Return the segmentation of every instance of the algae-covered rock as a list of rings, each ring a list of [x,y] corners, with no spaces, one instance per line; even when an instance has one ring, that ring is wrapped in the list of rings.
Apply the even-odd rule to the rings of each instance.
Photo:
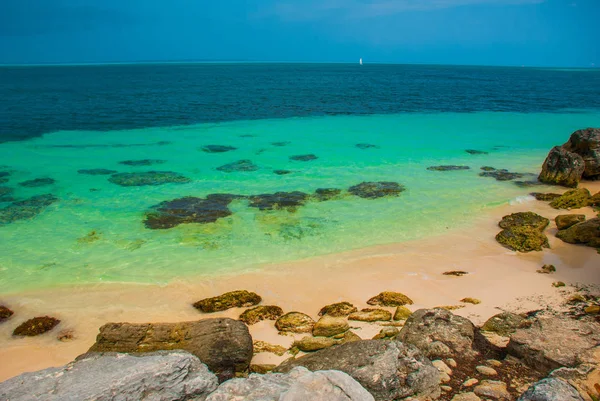
[[[4,208],[0,209],[0,226],[6,224],[12,223],[16,221],[30,219],[36,216],[45,210],[49,206],[59,200],[53,194],[45,194],[43,195],[39,195],[20,201],[16,201]]]
[[[318,188],[315,192],[315,198],[320,201],[327,201],[339,197],[342,191],[340,189],[334,188]]]
[[[583,244],[592,247],[600,248],[600,218],[593,218],[574,225],[566,229],[558,231],[556,237],[567,243],[576,244]]]
[[[277,175],[285,175],[293,173],[293,171],[280,169],[276,169],[278,170],[273,170],[273,172]]]
[[[201,148],[201,150],[207,153],[221,153],[236,150],[237,148],[231,146],[219,145],[206,145]]]
[[[369,308],[365,308],[360,311],[356,312],[350,314],[348,318],[350,320],[369,322],[380,321],[388,321],[392,319],[392,315],[388,310]]]
[[[363,182],[348,189],[348,192],[361,198],[372,199],[389,196],[397,196],[406,189],[405,187],[395,182],[388,182],[383,181],[379,182]]]
[[[130,160],[120,161],[119,164],[127,165],[132,166],[147,166],[159,164],[163,164],[167,162],[166,160],[154,159],[144,159],[140,160]]]
[[[209,313],[221,311],[236,307],[245,307],[257,305],[263,300],[258,294],[244,290],[235,290],[237,291],[228,292],[218,296],[201,300],[193,304],[194,307],[204,313]]]
[[[344,333],[344,335],[340,341],[340,344],[348,343],[349,342],[360,341],[362,340],[360,336],[359,336],[355,333],[349,330],[348,331]]]
[[[559,215],[555,217],[555,222],[558,229],[561,230],[566,229],[578,223],[585,221],[586,217],[582,214],[567,214],[565,215]]]
[[[312,332],[315,323],[313,319],[309,316],[303,313],[297,312],[289,312],[277,319],[275,326],[280,332],[303,333],[308,333]]]
[[[461,298],[460,302],[473,304],[476,305],[481,303],[482,302],[478,299],[470,297],[467,297],[462,299]]]
[[[518,226],[505,229],[496,235],[496,240],[504,246],[512,250],[521,252],[542,251],[542,248],[549,248],[548,238],[536,228],[529,226]]]
[[[545,193],[533,192],[529,194],[537,199],[535,200],[544,201],[551,201],[561,196],[561,194],[553,193]]]
[[[365,150],[366,149],[370,149],[379,148],[379,146],[373,144],[363,143],[359,143],[354,146],[357,147],[357,148]]]
[[[413,301],[408,297],[402,293],[389,291],[385,291],[373,297],[367,301],[367,305],[377,305],[382,306],[393,307],[407,305],[412,305]]]
[[[228,173],[237,172],[251,172],[255,171],[260,168],[251,161],[247,159],[242,159],[244,160],[240,160],[226,164],[216,168],[216,170]]]
[[[538,273],[545,274],[550,274],[555,272],[556,270],[555,266],[550,264],[545,264],[547,265],[543,265],[541,269],[537,270]]]
[[[452,171],[469,170],[470,168],[469,166],[453,165],[441,165],[437,166],[433,166],[427,167],[427,170],[434,171]]]
[[[60,320],[52,317],[46,316],[32,318],[26,321],[13,330],[13,336],[36,336],[47,332],[51,330],[59,324]]]
[[[276,345],[272,344],[262,341],[254,341],[253,346],[253,353],[256,354],[266,352],[275,354],[279,356],[283,356],[287,352],[286,348],[280,345]]]
[[[249,373],[263,374],[263,375],[268,373],[274,370],[275,369],[277,365],[273,364],[251,364],[249,367]]]
[[[117,173],[117,171],[115,170],[106,169],[102,168],[98,168],[96,169],[82,169],[78,170],[79,175],[80,174],[89,175],[111,175]]]
[[[290,156],[289,159],[293,161],[310,161],[318,159],[318,158],[316,155],[312,154],[307,154],[303,155],[298,155]]]
[[[331,337],[341,333],[345,332],[349,329],[349,325],[346,319],[342,317],[333,317],[328,315],[324,315],[316,322],[313,328],[312,332],[314,336]]]
[[[356,307],[350,303],[345,301],[324,306],[319,312],[319,316],[327,315],[335,317],[340,317],[347,316],[352,313],[357,311]]]
[[[37,187],[45,186],[54,184],[56,182],[54,179],[50,178],[39,178],[35,179],[29,180],[19,183],[20,186],[32,188]]]
[[[383,339],[387,339],[388,340],[393,339],[399,334],[399,330],[395,327],[383,327],[378,334],[373,337],[373,340]]]
[[[393,320],[405,320],[409,318],[412,313],[406,306],[398,306],[395,311],[393,318]]]
[[[337,343],[334,339],[326,337],[316,337],[306,336],[299,340],[294,342],[293,346],[304,352],[312,352],[316,351],[333,346]]]
[[[238,319],[249,325],[251,325],[263,320],[275,320],[283,315],[283,311],[280,307],[276,306],[268,305],[261,305],[244,311]]]
[[[2,305],[0,305],[0,323],[6,320],[11,317],[14,313],[14,312],[7,307]]]
[[[518,329],[525,320],[525,318],[517,314],[509,312],[503,312],[493,316],[486,321],[481,328],[484,332],[485,331],[493,332],[501,336],[507,337]]]
[[[499,226],[504,229],[510,228],[517,227],[527,226],[535,228],[540,231],[543,231],[549,224],[550,220],[535,213],[531,212],[518,212],[510,215],[504,216],[500,222],[499,221]]]
[[[266,194],[254,195],[249,197],[250,202],[248,206],[257,208],[260,210],[269,210],[284,209],[293,210],[298,207],[304,205],[309,200],[310,196],[306,193],[298,191],[293,191],[291,192],[278,192],[271,194]]]
[[[556,281],[558,282],[554,282],[553,281],[552,286],[556,288],[565,287],[566,285],[565,283],[561,281]]]
[[[576,153],[567,150],[562,147],[556,146],[549,153],[543,164],[541,173],[538,178],[541,182],[560,185],[568,187],[576,187],[581,179],[583,173],[585,169],[585,163],[582,157]]]
[[[124,187],[137,186],[154,186],[172,183],[181,184],[190,182],[190,179],[178,173],[169,171],[146,171],[148,172],[120,173],[114,174],[107,180],[110,182]]]
[[[589,206],[591,197],[590,191],[585,188],[579,188],[577,189],[569,190],[559,197],[555,199],[550,202],[550,206],[556,209],[575,209],[584,207]]]
[[[499,169],[497,170],[480,172],[478,176],[485,177],[490,177],[494,178],[498,181],[508,181],[524,177],[524,173],[511,172],[505,169]]]
[[[448,271],[441,274],[445,275],[454,276],[461,277],[461,276],[469,274],[468,272],[464,271]]]

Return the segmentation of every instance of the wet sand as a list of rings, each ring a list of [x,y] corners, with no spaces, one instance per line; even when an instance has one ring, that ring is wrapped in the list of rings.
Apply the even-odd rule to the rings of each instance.
[[[530,198],[493,209],[477,217],[472,227],[421,240],[366,248],[291,262],[266,265],[243,274],[203,277],[163,285],[108,284],[57,288],[49,290],[10,294],[0,297],[0,303],[10,307],[16,314],[0,327],[0,381],[22,373],[64,364],[86,351],[94,343],[99,327],[108,322],[174,322],[224,316],[237,318],[244,309],[232,309],[222,313],[202,314],[190,305],[197,300],[237,289],[253,290],[262,296],[264,305],[278,305],[286,311],[301,311],[316,319],[321,307],[332,302],[349,301],[360,309],[368,306],[366,300],[382,291],[400,291],[414,300],[411,310],[446,305],[466,305],[454,311],[478,324],[502,310],[519,312],[561,305],[566,294],[576,291],[575,285],[600,286],[600,256],[595,249],[565,243],[554,237],[556,230],[553,220],[557,214],[581,213],[590,218],[596,215],[591,208],[569,211],[552,209],[547,203]],[[494,238],[500,230],[497,225],[502,216],[519,211],[534,211],[552,220],[546,231],[551,249],[525,254],[513,252],[499,245]],[[49,333],[34,338],[13,338],[10,333],[18,325],[30,317],[48,315],[62,319],[61,324]],[[272,321],[264,321],[249,327],[253,338],[287,346],[293,343],[294,337],[278,335]],[[363,338],[370,338],[381,329],[380,325],[350,322],[356,333]],[[258,354],[252,363],[276,363],[290,356],[278,357],[272,354]],[[66,342],[57,341],[56,336],[63,330],[72,330],[76,339]],[[535,271],[545,264],[553,264],[557,270],[555,274],[540,274]],[[581,184],[593,193],[600,191],[600,181]],[[470,274],[461,277],[447,276],[441,273],[451,270],[463,270]],[[465,296],[480,299],[482,304],[474,305],[460,303]],[[563,281],[568,287],[554,289],[552,282]]]

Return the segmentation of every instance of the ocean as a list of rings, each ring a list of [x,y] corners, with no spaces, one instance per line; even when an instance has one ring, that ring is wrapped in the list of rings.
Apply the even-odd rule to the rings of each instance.
[[[550,147],[564,143],[575,129],[600,125],[600,70],[451,66],[311,64],[167,64],[0,67],[0,294],[65,285],[107,282],[163,283],[258,269],[263,265],[381,244],[415,240],[469,227],[477,215],[536,191],[552,191],[534,180]],[[376,182],[392,196],[375,197],[355,187],[364,182]],[[171,208],[171,219],[159,218],[163,209]],[[431,166],[461,166],[442,172]],[[238,195],[217,202],[218,194]],[[190,213],[190,202],[202,207]],[[517,174],[496,173],[491,168]]]

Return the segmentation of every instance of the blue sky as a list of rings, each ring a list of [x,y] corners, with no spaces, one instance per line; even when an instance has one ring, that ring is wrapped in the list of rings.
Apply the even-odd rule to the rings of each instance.
[[[262,61],[354,62],[361,56],[368,62],[556,66],[600,66],[600,35],[597,26],[600,15],[600,0],[217,0],[0,0],[0,64],[25,63],[80,63],[177,60],[237,60]]]

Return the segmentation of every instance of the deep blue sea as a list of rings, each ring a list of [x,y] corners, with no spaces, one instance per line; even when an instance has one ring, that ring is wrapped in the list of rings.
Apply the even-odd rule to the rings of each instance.
[[[259,268],[261,264],[301,258],[380,244],[413,240],[468,226],[477,214],[532,192],[550,189],[534,182],[549,148],[564,142],[575,129],[600,125],[600,70],[408,65],[291,64],[230,64],[167,64],[0,67],[0,292],[67,284],[103,282],[165,282],[181,278]],[[501,181],[483,175],[482,166],[516,172],[512,180]],[[374,197],[354,187],[364,182],[379,183],[388,196]],[[427,168],[451,165],[461,167],[447,172]],[[167,218],[160,214],[168,208],[172,214]]]

